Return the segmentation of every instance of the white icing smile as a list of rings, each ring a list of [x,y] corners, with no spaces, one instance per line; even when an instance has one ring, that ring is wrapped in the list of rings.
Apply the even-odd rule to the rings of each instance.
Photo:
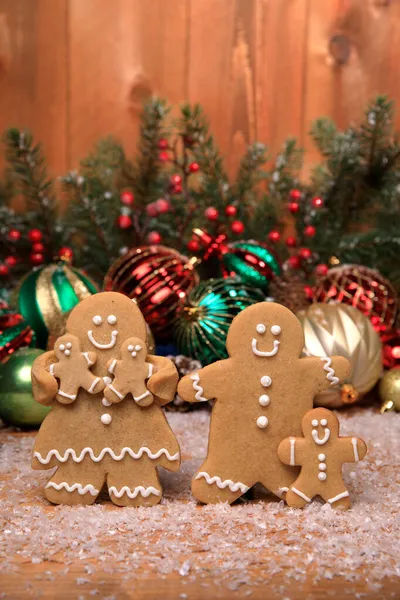
[[[271,357],[277,354],[279,347],[280,341],[278,340],[274,340],[273,346],[274,346],[273,350],[269,351],[262,351],[257,348],[257,339],[253,337],[252,342],[252,350],[255,355],[263,357]]]
[[[100,349],[108,349],[112,348],[115,344],[117,339],[118,331],[116,330],[112,331],[111,336],[111,341],[105,344],[98,343],[94,338],[92,329],[91,331],[90,329],[87,333],[89,339],[92,344],[96,347]]]
[[[325,444],[329,439],[330,437],[330,430],[329,428],[325,428],[325,432],[323,438],[321,439],[319,438],[318,431],[315,429],[312,430],[312,436],[316,444],[321,445]]]

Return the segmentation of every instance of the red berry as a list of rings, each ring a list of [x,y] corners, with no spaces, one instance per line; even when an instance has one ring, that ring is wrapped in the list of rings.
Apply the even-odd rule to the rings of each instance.
[[[295,255],[294,256],[290,256],[287,261],[287,262],[291,268],[296,269],[297,269],[300,267],[301,263],[301,261],[299,257]]]
[[[132,225],[132,220],[130,216],[126,215],[120,215],[117,220],[117,224],[120,229],[127,229],[131,227]]]
[[[175,174],[171,176],[171,180],[170,180],[172,185],[176,186],[181,185],[182,181],[182,177],[179,174]]]
[[[305,285],[304,288],[304,292],[307,298],[311,300],[313,297],[313,288],[311,286]]]
[[[161,138],[158,142],[158,147],[162,150],[164,150],[168,148],[169,144],[168,145],[168,140],[164,138]]]
[[[281,236],[280,232],[276,230],[271,230],[273,231],[269,232],[268,237],[269,241],[276,243],[280,241]]]
[[[316,229],[314,226],[310,225],[309,224],[306,228],[305,226],[304,232],[303,232],[306,237],[314,237],[316,233]]]
[[[200,248],[200,246],[197,240],[190,240],[187,245],[187,249],[191,252],[198,252]]]
[[[161,235],[156,231],[150,231],[147,237],[148,243],[153,244],[159,244],[161,240]]]
[[[170,208],[171,208],[170,203],[169,201],[163,198],[160,198],[155,202],[156,210],[161,214],[169,212]]]
[[[20,240],[21,236],[21,235],[20,231],[14,228],[12,229],[10,229],[7,236],[10,241],[16,242]]]
[[[122,192],[120,196],[121,203],[127,206],[129,206],[133,204],[134,202],[134,194],[130,191],[127,190],[127,191]]]
[[[286,245],[291,248],[296,247],[297,243],[297,241],[295,237],[293,236],[289,236],[286,240]]]
[[[232,216],[232,217],[236,215],[237,213],[237,208],[233,205],[227,205],[225,209],[225,212],[227,216]]]
[[[219,215],[219,214],[218,210],[214,207],[209,207],[205,210],[204,214],[207,219],[211,221],[215,221],[218,219]]]
[[[236,234],[240,234],[244,232],[245,227],[242,221],[236,220],[231,224],[231,230]]]
[[[312,206],[315,208],[319,208],[323,206],[324,202],[322,198],[318,196],[317,196],[312,199]]]
[[[321,264],[316,265],[315,272],[318,276],[324,276],[327,274],[328,270],[328,266],[325,264],[321,263]]]
[[[44,256],[42,253],[32,252],[30,255],[30,260],[31,264],[36,265],[38,265],[43,264],[44,260]]]
[[[299,204],[296,202],[290,202],[288,205],[288,210],[293,214],[297,213],[299,210]]]
[[[4,264],[0,264],[0,275],[1,277],[5,277],[9,275],[9,271],[8,267]]]
[[[148,216],[152,217],[152,218],[157,216],[158,212],[158,208],[157,207],[156,202],[151,202],[153,203],[149,203],[146,207],[146,211]]]
[[[4,263],[9,267],[14,267],[17,263],[18,262],[16,257],[12,255],[11,255],[7,257],[6,256]]]
[[[42,232],[38,229],[33,229],[28,232],[28,237],[29,239],[32,243],[39,242],[41,241],[43,236]]]
[[[311,250],[308,248],[300,248],[299,253],[300,258],[304,260],[307,260],[311,258],[312,254]]]
[[[63,259],[67,261],[71,261],[73,257],[73,250],[69,247],[63,247],[59,249],[58,254],[59,258]]]
[[[44,244],[43,244],[39,242],[32,245],[32,251],[38,253],[43,253],[45,249]]]
[[[195,173],[199,171],[199,164],[197,162],[193,162],[189,164],[189,169],[191,173]]]
[[[164,151],[161,151],[159,154],[159,160],[162,162],[168,162],[169,160],[169,156],[168,152]]]
[[[182,186],[183,185],[179,184],[172,187],[171,193],[178,194],[180,194],[182,191]]]
[[[290,189],[289,195],[292,200],[296,200],[295,201],[300,199],[302,195],[301,191],[298,189],[292,189],[291,191]]]

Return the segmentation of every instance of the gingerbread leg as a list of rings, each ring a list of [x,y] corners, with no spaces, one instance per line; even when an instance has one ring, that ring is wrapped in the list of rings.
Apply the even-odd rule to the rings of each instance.
[[[329,497],[324,497],[323,499],[330,504],[331,504],[332,508],[342,510],[347,510],[350,508],[351,504],[349,493],[345,488],[340,490],[336,489],[334,494]]]
[[[279,463],[269,465],[269,470],[262,475],[259,482],[268,490],[280,498],[285,499],[286,494],[297,478],[299,474],[299,469],[295,467],[290,467],[279,462]]]
[[[113,463],[112,468],[107,476],[107,482],[110,498],[115,505],[122,506],[138,507],[141,506],[150,506],[158,504],[161,500],[162,496],[162,490],[158,475],[157,468],[153,460],[144,455],[141,459],[135,460],[128,456],[121,461]]]
[[[290,489],[286,494],[285,500],[288,506],[296,508],[303,508],[306,504],[310,502],[317,492],[310,485],[306,478],[300,475],[293,484]]]
[[[70,385],[72,384],[67,385],[60,381],[59,389],[56,396],[56,400],[62,404],[69,404],[75,401],[77,397],[78,389],[79,391],[79,386],[75,385]]]
[[[107,400],[112,403],[118,403],[124,399],[129,390],[126,389],[118,384],[118,380],[114,379],[114,381],[106,387],[104,391],[104,395]]]
[[[102,467],[93,463],[89,458],[85,458],[83,462],[78,464],[70,460],[66,463],[60,465],[45,487],[44,493],[47,499],[54,504],[81,505],[89,505],[94,503],[100,492],[104,482],[105,478]]]
[[[256,482],[248,481],[244,475],[239,479],[231,474],[231,477],[227,476],[224,470],[218,471],[215,465],[212,470],[206,460],[192,480],[191,488],[193,496],[199,501],[205,504],[215,504],[223,502],[232,503],[248,491]]]

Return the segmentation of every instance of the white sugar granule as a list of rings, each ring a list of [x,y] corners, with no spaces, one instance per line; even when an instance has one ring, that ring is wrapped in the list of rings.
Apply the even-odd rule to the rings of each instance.
[[[222,505],[197,506],[190,493],[190,479],[206,454],[209,418],[209,412],[169,413],[168,418],[179,439],[184,460],[179,473],[160,472],[165,494],[162,503],[152,508],[117,508],[107,500],[89,507],[52,506],[43,498],[42,489],[50,473],[30,470],[30,459],[33,437],[11,436],[6,430],[0,431],[1,519],[0,545],[1,549],[0,573],[20,573],[22,563],[46,563],[42,577],[44,583],[65,576],[78,562],[84,577],[72,576],[73,581],[82,586],[95,583],[90,595],[108,596],[98,588],[105,582],[90,579],[103,572],[133,591],[136,578],[155,577],[161,579],[174,573],[180,576],[181,585],[204,584],[204,593],[208,595],[206,579],[222,586],[230,593],[240,589],[244,597],[277,575],[280,581],[273,591],[283,597],[287,596],[287,585],[301,586],[306,580],[314,585],[340,576],[345,579],[347,592],[362,598],[362,591],[378,593],[383,579],[400,577],[400,525],[399,494],[400,415],[393,413],[382,415],[367,409],[340,413],[341,435],[357,435],[366,440],[369,450],[366,459],[357,465],[345,465],[343,473],[353,501],[353,508],[346,513],[336,512],[328,505],[314,502],[302,511],[289,508],[257,486],[253,499],[241,501],[234,506]]]

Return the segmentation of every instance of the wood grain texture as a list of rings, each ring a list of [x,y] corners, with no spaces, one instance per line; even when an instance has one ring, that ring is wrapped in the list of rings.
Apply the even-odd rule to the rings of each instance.
[[[342,128],[360,117],[365,103],[378,92],[400,98],[398,66],[400,55],[400,2],[383,0],[199,0],[31,0],[0,0],[0,131],[12,125],[29,128],[44,145],[51,172],[58,175],[76,166],[101,136],[114,135],[124,143],[129,153],[133,153],[136,145],[142,103],[152,94],[162,95],[175,105],[185,101],[201,102],[220,147],[226,155],[228,172],[234,174],[246,144],[256,140],[265,142],[274,154],[288,135],[295,135],[307,149],[305,173],[318,156],[307,136],[312,120],[323,115],[332,116]],[[400,127],[400,110],[396,121]]]

